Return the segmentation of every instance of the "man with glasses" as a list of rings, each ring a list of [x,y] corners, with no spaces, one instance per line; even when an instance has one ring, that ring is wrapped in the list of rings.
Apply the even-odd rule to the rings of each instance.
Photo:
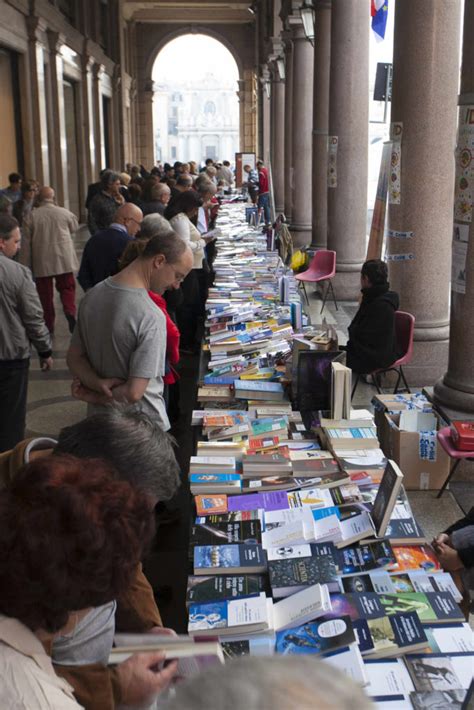
[[[119,260],[128,243],[133,240],[140,228],[143,220],[143,214],[140,208],[132,203],[125,203],[116,210],[112,223],[108,228],[100,230],[90,237],[85,246],[80,267],[77,278],[80,285],[86,291],[105,279],[117,273]]]
[[[162,295],[166,289],[177,289],[193,266],[193,254],[187,245],[174,232],[153,236],[147,243],[143,253],[117,274],[99,283],[87,292],[80,305],[77,324],[67,356],[67,364],[74,377],[72,391],[74,396],[89,403],[89,414],[114,401],[136,403],[166,431],[170,426],[163,397],[166,351],[166,320],[162,312],[149,297],[148,290]]]

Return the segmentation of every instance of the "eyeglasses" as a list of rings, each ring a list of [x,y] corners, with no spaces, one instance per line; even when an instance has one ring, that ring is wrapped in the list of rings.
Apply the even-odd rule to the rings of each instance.
[[[186,277],[186,275],[184,275],[178,271],[176,271],[173,265],[166,261],[167,266],[168,266],[173,270],[174,276],[174,281],[178,283],[182,283]]]

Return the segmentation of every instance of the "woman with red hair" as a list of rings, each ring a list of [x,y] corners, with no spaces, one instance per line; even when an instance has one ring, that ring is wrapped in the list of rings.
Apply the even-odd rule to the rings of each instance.
[[[45,650],[57,635],[71,633],[76,625],[91,609],[116,599],[129,586],[146,544],[153,534],[153,516],[148,495],[122,481],[114,480],[114,473],[103,461],[56,455],[35,460],[20,470],[9,487],[0,493],[0,539],[3,545],[0,560],[0,666],[2,670],[2,683],[0,687],[0,708],[63,710],[81,707],[74,698],[71,686],[55,674],[51,661]],[[119,667],[119,682],[122,688],[122,703],[135,706],[151,699],[166,687],[177,670],[175,663],[158,673],[155,668],[165,659],[161,652],[134,656]]]

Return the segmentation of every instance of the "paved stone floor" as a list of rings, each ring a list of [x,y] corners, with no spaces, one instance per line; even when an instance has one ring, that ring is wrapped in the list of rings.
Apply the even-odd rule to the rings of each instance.
[[[27,436],[46,435],[55,437],[61,427],[68,425],[84,417],[86,412],[85,405],[70,396],[70,377],[64,360],[70,338],[60,304],[56,296],[57,316],[53,347],[55,364],[51,372],[44,373],[39,370],[36,360],[32,364],[28,394]],[[190,513],[190,499],[188,487],[185,482],[175,503],[181,514],[181,522],[172,525],[160,526],[154,546],[145,564],[146,571],[157,593],[157,598],[165,623],[182,632],[185,628],[184,598],[186,578],[189,566],[187,554]],[[429,539],[464,514],[452,493],[448,489],[441,500],[437,500],[433,491],[413,491],[409,493],[409,498],[416,516]],[[180,461],[185,481],[189,457],[192,453],[193,441],[190,418],[195,399],[198,364],[196,357],[183,358],[181,365],[181,420],[173,429],[177,442],[177,454]],[[328,322],[336,325],[341,345],[346,342],[347,328],[357,309],[357,303],[341,302],[337,311],[333,304],[328,304],[323,314]],[[375,391],[373,387],[360,382],[354,401],[355,406],[368,407]],[[309,292],[309,311],[313,323],[323,322],[320,314],[321,300],[316,294]],[[87,238],[87,230],[81,230],[77,237],[78,254]],[[471,471],[460,475],[465,487]],[[77,300],[81,299],[82,291],[78,285]]]

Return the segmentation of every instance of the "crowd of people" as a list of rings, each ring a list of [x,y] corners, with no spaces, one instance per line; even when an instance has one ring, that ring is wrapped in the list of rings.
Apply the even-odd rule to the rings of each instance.
[[[79,227],[76,216],[56,203],[54,189],[11,173],[8,187],[0,191],[0,537],[3,543],[0,561],[0,706],[35,710],[85,707],[90,710],[111,710],[118,706],[143,707],[174,683],[178,667],[161,653],[141,653],[112,668],[107,663],[115,631],[173,635],[172,629],[164,629],[153,591],[140,565],[153,534],[156,506],[172,500],[180,484],[180,473],[169,431],[179,414],[177,366],[181,355],[199,351],[218,232],[215,227],[221,193],[232,188],[235,178],[229,162],[216,163],[209,158],[200,170],[195,162],[157,165],[148,172],[143,166],[127,165],[124,173],[106,169],[88,189],[86,205],[90,235],[78,264],[73,238]],[[169,709],[294,707],[371,708],[369,700],[346,678],[332,669],[330,676],[307,659],[250,659],[198,678],[178,688]],[[24,438],[28,376],[31,346],[37,351],[43,371],[53,367],[52,339],[55,331],[54,286],[58,292],[72,337],[67,356],[73,396],[87,403],[87,418],[61,430],[57,438]],[[399,298],[389,290],[384,262],[367,262],[361,274],[362,304],[349,332],[348,359],[356,371],[371,372],[368,356],[378,358],[382,347],[388,365],[396,352],[393,318]],[[472,514],[433,541],[449,568],[457,572],[472,564]],[[256,170],[244,165],[250,198],[270,221],[268,172],[260,160]],[[76,310],[75,272],[84,294]],[[461,574],[465,584],[472,584],[471,575]]]

